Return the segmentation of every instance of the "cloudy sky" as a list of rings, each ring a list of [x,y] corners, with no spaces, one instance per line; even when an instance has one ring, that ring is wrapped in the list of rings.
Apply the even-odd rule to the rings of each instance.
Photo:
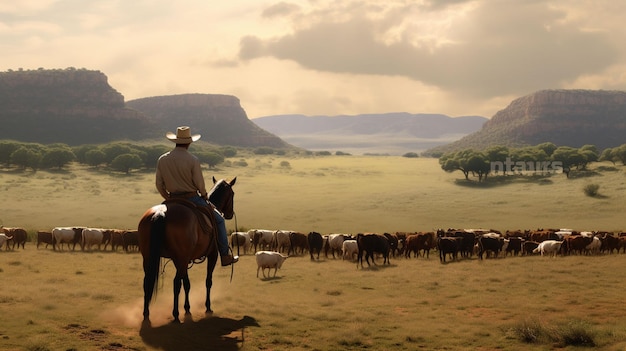
[[[211,1],[203,0],[20,0],[0,2],[0,70],[78,68],[101,71],[108,76],[109,84],[129,100],[152,96],[191,93],[230,94],[238,97],[249,118],[282,114],[329,115],[398,112],[491,116],[515,98],[543,89],[587,89],[626,90],[625,26],[626,2],[611,0],[413,0],[286,0],[282,1],[246,0]]]

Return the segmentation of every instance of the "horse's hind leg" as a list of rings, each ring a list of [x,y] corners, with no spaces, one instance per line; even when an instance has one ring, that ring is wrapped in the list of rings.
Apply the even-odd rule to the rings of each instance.
[[[173,309],[172,314],[174,318],[174,322],[176,323],[180,323],[179,316],[179,310],[178,306],[179,302],[179,296],[182,284],[182,277],[177,273],[175,277],[174,276],[173,287]]]
[[[189,292],[190,294],[190,281],[188,275],[187,275],[182,278],[182,280],[185,296],[185,300],[184,305],[185,315],[188,316],[191,314],[190,311]]]
[[[207,257],[207,273],[205,283],[206,289],[206,293],[205,308],[206,306],[205,314],[212,314],[213,312],[211,308],[211,297],[212,279],[212,275],[214,271],[215,267],[217,263],[217,251],[209,253]],[[258,276],[258,269],[257,274]]]

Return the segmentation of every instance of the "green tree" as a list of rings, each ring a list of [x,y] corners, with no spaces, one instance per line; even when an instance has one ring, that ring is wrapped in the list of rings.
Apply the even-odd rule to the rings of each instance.
[[[602,152],[599,158],[599,161],[609,161],[613,163],[614,166],[616,162],[619,159],[616,157],[615,152],[618,148],[607,148],[602,151]]]
[[[133,149],[129,145],[120,143],[111,143],[113,144],[108,144],[101,147],[101,151],[106,155],[105,162],[111,164],[114,159],[118,156],[124,154],[133,154]]]
[[[408,158],[417,158],[420,156],[415,152],[408,152],[404,154],[401,156]]]
[[[142,167],[143,163],[140,157],[136,154],[130,153],[122,154],[117,156],[112,160],[110,165],[112,169],[123,172],[129,174],[131,169],[137,169]]]
[[[87,151],[84,155],[84,163],[85,163],[90,166],[97,167],[105,162],[106,158],[106,154],[102,151],[99,149],[94,149]]]
[[[254,155],[255,154],[260,155],[269,155],[274,154],[274,149],[270,147],[259,147],[253,150]]]
[[[581,169],[585,169],[588,164],[592,162],[597,162],[599,158],[599,153],[595,145],[583,145],[578,151],[582,158],[582,160],[579,166]]]
[[[21,145],[20,143],[12,141],[1,141],[0,144],[0,163],[4,163],[7,167],[11,165],[11,154],[17,150]]]
[[[152,168],[150,169],[155,169],[158,160],[160,156],[167,152],[173,148],[160,144],[159,145],[155,145],[143,148],[142,150],[144,153],[141,157],[145,167]]]
[[[498,146],[493,146],[486,149],[484,153],[485,156],[489,162],[497,162],[501,167],[496,168],[496,172],[502,170],[504,176],[507,170],[504,166],[507,161],[507,158],[510,158],[510,151],[507,146],[496,145]]]
[[[76,159],[76,156],[68,146],[57,146],[49,149],[44,153],[40,163],[43,168],[51,168],[55,167],[61,169],[68,164]]]
[[[490,171],[490,163],[483,154],[479,152],[476,152],[470,155],[466,162],[466,169],[478,176],[480,183],[484,179],[486,179]]]
[[[39,150],[27,147],[28,146],[21,146],[11,154],[11,163],[24,168],[30,167],[35,171],[39,168],[42,158],[42,154]]]
[[[550,157],[557,148],[557,147],[554,143],[550,142],[545,142],[535,146],[535,147],[544,151],[546,155]]]
[[[565,173],[568,179],[572,168],[576,167],[583,162],[583,156],[578,152],[579,150],[575,148],[566,146],[559,146],[554,152],[551,157],[554,162],[560,162],[562,167],[563,173]]]
[[[73,152],[76,157],[76,161],[80,163],[88,164],[88,162],[86,159],[86,155],[89,151],[98,149],[100,148],[96,145],[90,144],[85,144],[83,145],[76,146],[71,148]]]
[[[235,157],[237,154],[237,149],[234,147],[230,146],[226,146],[221,148],[221,152],[224,157],[228,158]]]
[[[213,168],[219,164],[224,162],[224,156],[216,152],[208,151],[205,151],[201,152],[197,152],[196,155],[200,161],[200,162],[209,164],[209,168]]]

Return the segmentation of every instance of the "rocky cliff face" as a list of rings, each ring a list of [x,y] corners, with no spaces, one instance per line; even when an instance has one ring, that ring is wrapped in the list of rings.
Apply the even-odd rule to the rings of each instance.
[[[0,138],[31,142],[51,143],[59,142],[71,145],[105,142],[112,140],[145,137],[149,122],[142,114],[125,107],[123,96],[108,85],[106,76],[98,71],[70,69],[52,70],[12,71],[0,73]]]
[[[289,147],[287,143],[257,126],[249,120],[236,97],[224,95],[194,94],[154,97],[125,102],[123,96],[109,85],[106,76],[101,72],[92,70],[68,68],[55,70],[25,70],[0,72],[0,139],[9,139],[28,142],[51,143],[59,142],[71,145],[103,143],[120,140],[162,139],[167,131],[175,131],[177,126],[190,125],[193,131],[202,134],[203,141],[224,145],[256,147],[260,146]]]
[[[477,132],[469,135],[454,143],[429,151],[439,153],[469,148],[483,149],[492,145],[504,145],[516,147],[528,145],[534,145],[545,142],[552,142],[559,146],[579,147],[586,144],[596,145],[600,149],[616,146],[626,143],[626,92],[618,91],[572,90],[543,90],[514,100],[504,109],[498,112]]]
[[[213,94],[184,94],[152,97],[128,101],[127,106],[147,115],[153,124],[157,125],[159,130],[158,135],[162,137],[167,131],[175,131],[177,126],[186,125],[190,126],[193,133],[198,133],[202,135],[202,140],[224,145],[241,146],[248,147],[265,146],[281,148],[290,146],[283,140],[259,127],[249,120],[240,103],[239,99],[233,96]]]

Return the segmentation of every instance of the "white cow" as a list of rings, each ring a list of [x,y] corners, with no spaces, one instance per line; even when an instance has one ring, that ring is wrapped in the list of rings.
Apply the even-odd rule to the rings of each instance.
[[[267,249],[271,249],[272,242],[274,230],[256,229],[252,229],[248,231],[248,233],[252,239],[252,243],[255,251],[263,250]]]
[[[288,251],[291,245],[290,235],[294,231],[286,230],[278,230],[273,233],[272,248],[277,252],[281,252]]]
[[[2,247],[7,241],[12,239],[14,237],[10,236],[5,235],[7,234],[1,233],[0,234],[0,250]],[[9,246],[7,243],[7,248],[6,248],[8,251]]]
[[[538,245],[538,247],[533,250],[533,253],[541,253],[541,256],[544,256],[544,254],[549,255],[552,257],[556,257],[556,256],[560,250],[563,241],[551,240],[547,240],[542,242]]]
[[[82,231],[83,227],[56,227],[52,229],[53,245],[53,250],[56,250],[56,245],[59,245],[59,249],[62,250],[62,244],[65,243],[69,246],[70,244],[74,244],[74,249],[76,244],[75,238],[75,234],[77,233],[82,236]]]
[[[342,251],[343,243],[346,236],[348,236],[347,234],[337,233],[333,234],[329,234],[325,243],[325,256],[328,257],[328,250],[331,250],[333,257],[334,259],[335,257],[335,250],[339,253],[343,252]]]
[[[82,250],[86,250],[91,251],[91,247],[94,245],[98,245],[98,250],[100,250],[100,246],[103,242],[104,234],[105,229],[97,228],[84,228],[82,231],[82,237],[81,246]]]
[[[283,263],[283,262],[289,257],[280,253],[272,251],[259,251],[255,253],[257,265],[257,279],[258,277],[259,269],[261,269],[263,273],[263,277],[266,278],[265,271],[266,267],[268,270],[268,277],[273,267],[275,270],[273,277],[276,277],[277,270],[281,268]]]
[[[347,256],[350,260],[354,260],[358,255],[358,245],[356,240],[344,240],[342,246],[342,259],[345,260]]]

